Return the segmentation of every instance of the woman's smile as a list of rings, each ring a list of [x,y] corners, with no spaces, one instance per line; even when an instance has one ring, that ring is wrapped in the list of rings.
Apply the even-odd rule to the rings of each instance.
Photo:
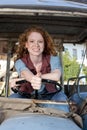
[[[38,55],[42,54],[42,53],[44,49],[44,40],[41,34],[37,32],[31,32],[31,33],[28,37],[28,42],[26,43],[26,47],[28,50],[31,56],[32,55]]]

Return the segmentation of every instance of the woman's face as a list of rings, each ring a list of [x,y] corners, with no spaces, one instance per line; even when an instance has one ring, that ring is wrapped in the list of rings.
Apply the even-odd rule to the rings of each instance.
[[[42,53],[44,50],[44,40],[41,34],[37,32],[31,32],[29,36],[28,35],[28,40],[26,44],[26,48],[28,49],[30,55],[38,56],[43,54]]]

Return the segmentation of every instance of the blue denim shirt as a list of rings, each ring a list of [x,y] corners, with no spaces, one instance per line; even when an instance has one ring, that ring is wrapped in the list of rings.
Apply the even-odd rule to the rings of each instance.
[[[62,70],[61,69],[60,60],[58,56],[51,56],[50,63],[51,67],[51,71],[55,70],[56,69]],[[20,77],[20,75],[21,71],[25,70],[29,71],[29,70],[21,59],[18,59],[15,63],[15,67]]]

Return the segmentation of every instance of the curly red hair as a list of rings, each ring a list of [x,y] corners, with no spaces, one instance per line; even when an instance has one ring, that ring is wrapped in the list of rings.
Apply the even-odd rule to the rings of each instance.
[[[43,54],[50,55],[57,55],[54,44],[53,40],[47,31],[42,28],[43,27],[37,26],[33,26],[24,31],[24,33],[22,33],[19,37],[19,43],[17,51],[17,59],[21,58],[25,55],[23,54],[28,54],[29,53],[25,46],[26,41],[27,42],[29,34],[33,32],[37,32],[41,34],[44,40],[44,44],[45,48],[44,49]]]

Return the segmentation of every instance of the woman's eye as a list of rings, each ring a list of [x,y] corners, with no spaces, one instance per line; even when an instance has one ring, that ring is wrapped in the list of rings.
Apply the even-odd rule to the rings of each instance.
[[[43,43],[43,41],[39,41],[39,43]]]
[[[34,41],[30,41],[30,43],[34,43]]]

